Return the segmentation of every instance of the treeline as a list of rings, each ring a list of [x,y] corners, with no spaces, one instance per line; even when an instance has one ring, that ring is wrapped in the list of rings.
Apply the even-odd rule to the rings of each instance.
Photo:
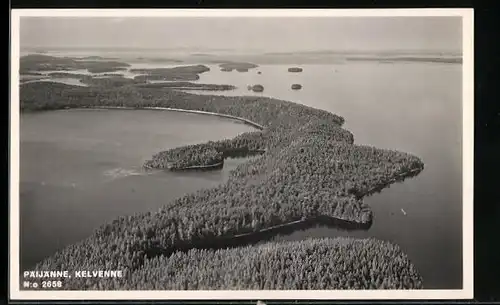
[[[422,289],[423,285],[421,277],[409,260],[399,247],[391,243],[368,239],[334,238],[336,239],[310,239],[296,242],[268,243],[256,246],[219,250],[202,250],[194,249],[187,252],[177,252],[168,257],[164,256],[149,256],[144,253],[144,264],[135,270],[126,270],[124,278],[112,279],[64,279],[64,290],[112,290],[116,289],[131,290],[330,290],[353,289]]]

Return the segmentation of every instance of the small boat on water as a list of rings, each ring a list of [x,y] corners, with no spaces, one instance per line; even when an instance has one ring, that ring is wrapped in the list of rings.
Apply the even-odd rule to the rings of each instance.
[[[401,208],[401,210],[404,216],[405,215],[406,217],[407,214],[404,209]]]

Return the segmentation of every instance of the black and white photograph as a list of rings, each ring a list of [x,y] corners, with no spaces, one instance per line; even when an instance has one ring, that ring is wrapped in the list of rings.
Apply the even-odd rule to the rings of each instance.
[[[472,299],[473,277],[473,59],[473,9],[337,10],[215,10],[12,10],[10,145],[10,292],[13,299],[311,299]]]

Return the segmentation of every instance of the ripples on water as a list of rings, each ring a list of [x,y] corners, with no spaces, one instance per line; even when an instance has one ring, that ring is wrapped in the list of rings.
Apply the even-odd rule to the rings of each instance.
[[[109,177],[113,179],[121,178],[129,176],[142,175],[148,174],[145,172],[139,172],[135,170],[130,170],[122,168],[114,168],[116,169],[107,170],[103,172],[103,175]]]

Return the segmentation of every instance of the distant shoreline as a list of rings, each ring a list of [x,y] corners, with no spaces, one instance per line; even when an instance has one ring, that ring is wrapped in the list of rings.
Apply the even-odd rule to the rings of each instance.
[[[385,62],[389,61],[398,62],[435,63],[462,64],[463,58],[461,52],[415,51],[310,51],[257,53],[219,52],[209,52],[203,53],[203,56],[199,56],[199,52],[187,52],[179,53],[177,50],[167,49],[164,60],[166,62],[174,61],[186,64],[209,64],[229,62],[240,63],[251,63],[256,65],[269,64],[334,64],[343,63],[351,61],[364,61]],[[121,49],[119,50],[114,50],[116,54],[111,58],[122,60],[126,62],[132,61],[136,61],[137,57],[134,52],[146,52],[141,54],[141,62],[145,62],[158,63],[158,52],[162,50],[148,49]],[[79,49],[44,50],[45,52],[24,51],[24,53],[31,54],[43,54],[58,57],[70,56],[74,52],[79,50]],[[107,50],[89,48],[80,50],[89,53],[107,52]]]

